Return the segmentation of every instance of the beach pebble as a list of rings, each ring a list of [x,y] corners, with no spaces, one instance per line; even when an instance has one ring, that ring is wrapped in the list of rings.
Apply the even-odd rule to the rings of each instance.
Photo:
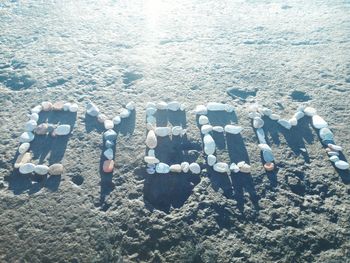
[[[31,161],[32,156],[31,153],[27,152],[26,153],[18,155],[18,156],[15,162],[14,167],[14,168],[18,168],[22,165]]]
[[[108,149],[103,152],[105,153],[103,153],[106,159],[111,160],[114,158],[113,150],[110,148],[108,148]]]
[[[326,121],[321,117],[319,115],[315,115],[313,116],[312,117],[312,122],[313,126],[317,129],[325,128],[329,126],[328,125]]]
[[[264,169],[267,171],[273,171],[274,169],[274,163],[272,162],[268,162],[264,164]]]
[[[105,160],[103,164],[103,172],[107,173],[111,173],[113,171],[114,167],[114,161],[112,160]]]
[[[156,147],[157,145],[157,138],[154,131],[152,130],[150,130],[147,135],[146,139],[146,143],[147,147],[152,149]]]
[[[64,169],[63,165],[58,163],[54,164],[52,164],[49,168],[49,174],[52,175],[61,175],[63,173]]]
[[[205,134],[203,139],[204,145],[204,152],[208,155],[214,154],[215,150],[216,145],[214,140],[211,135],[207,134]]]
[[[42,123],[40,124],[36,127],[36,128],[34,132],[39,135],[46,135],[48,132],[48,124],[46,123]]]
[[[157,157],[151,156],[146,156],[145,155],[144,160],[147,164],[156,164],[160,162],[159,159],[155,158]]]
[[[234,107],[232,105],[226,104],[225,105],[225,111],[229,113],[233,112],[234,111]]]
[[[154,174],[155,172],[155,168],[153,167],[148,167],[146,170],[147,174]]]
[[[53,102],[52,109],[52,110],[57,111],[61,111],[63,110],[64,102],[62,101],[58,101],[54,103]]]
[[[42,108],[42,106],[40,105],[39,105],[35,106],[35,107],[31,109],[31,113],[34,113],[39,114],[41,112]]]
[[[146,108],[146,116],[152,116],[156,113],[157,109],[152,107],[148,108]]]
[[[159,110],[167,110],[168,104],[166,102],[162,101],[161,101],[157,103],[156,104],[156,108]]]
[[[201,115],[198,120],[198,122],[200,125],[204,125],[209,123],[209,120],[207,116],[203,115]]]
[[[31,163],[24,163],[26,164],[22,164],[19,168],[19,172],[22,174],[28,174],[33,172],[35,168],[35,165]]]
[[[262,128],[264,125],[264,121],[259,117],[255,117],[253,120],[253,127],[257,129],[260,128]]]
[[[207,124],[206,124],[202,126],[201,129],[201,133],[203,134],[207,134],[213,130],[213,127],[211,125]]]
[[[25,126],[25,130],[29,132],[32,132],[37,126],[37,122],[33,120],[28,120],[30,121],[26,122]]]
[[[207,158],[207,162],[209,166],[213,166],[216,162],[217,159],[216,156],[215,156],[211,154],[212,155],[208,155]]]
[[[243,173],[250,173],[251,171],[251,166],[244,161],[242,161],[238,163],[237,166],[238,166],[240,171]]]
[[[256,111],[252,112],[249,112],[248,117],[252,119],[257,118],[261,118],[262,115],[258,112],[254,112]]]
[[[97,121],[100,123],[104,123],[108,118],[105,114],[99,113],[97,116]]]
[[[263,150],[262,152],[264,161],[267,162],[273,162],[274,160],[274,156],[272,152],[267,150]]]
[[[117,134],[114,130],[110,129],[111,130],[106,130],[108,131],[104,132],[104,136],[103,134],[105,140],[108,140],[113,141],[117,139]]]
[[[106,140],[105,145],[106,148],[112,148],[114,146],[114,142],[110,140]]]
[[[211,102],[207,103],[207,110],[212,111],[225,111],[225,104],[221,103],[214,102]]]
[[[152,116],[147,116],[146,121],[146,123],[149,123],[155,125],[157,121],[155,117],[151,115]]]
[[[125,107],[127,109],[130,111],[136,110],[135,109],[135,104],[132,100],[131,102],[127,103]]]
[[[259,110],[259,112],[265,116],[271,116],[272,112],[272,110],[268,108],[265,107]]]
[[[278,120],[278,123],[282,126],[287,129],[291,129],[292,125],[291,124],[288,120],[283,119],[279,119],[281,120]]]
[[[279,120],[280,119],[280,115],[276,114],[272,114],[268,117],[272,120]]]
[[[171,165],[169,169],[170,169],[170,173],[171,172],[179,173],[182,172],[182,169],[180,164],[175,164]]]
[[[295,118],[298,120],[299,120],[305,116],[304,112],[300,111],[298,111],[292,116]]]
[[[330,156],[339,156],[339,152],[333,151],[330,149],[328,148],[325,150],[329,149],[329,151],[327,151],[327,154]]]
[[[175,126],[171,129],[173,130],[171,131],[173,136],[178,136],[183,134],[183,132],[182,134],[183,130],[181,126]]]
[[[65,104],[64,102],[63,109],[65,111],[69,111],[69,107],[71,106],[71,103],[67,102]]]
[[[37,113],[33,113],[29,115],[30,120],[34,120],[36,123],[39,119],[39,115]]]
[[[319,135],[322,140],[334,140],[334,136],[330,129],[328,128],[321,128],[319,132]]]
[[[155,150],[154,149],[150,149],[150,151],[149,149],[147,155],[153,157],[155,157]]]
[[[334,163],[338,161],[339,161],[339,157],[335,155],[331,156],[330,156],[329,160]]]
[[[224,128],[221,126],[213,126],[213,131],[221,133],[224,132]]]
[[[297,126],[298,122],[298,120],[294,117],[293,117],[287,121],[289,122],[291,126]]]
[[[213,167],[214,171],[221,173],[224,173],[229,171],[229,167],[227,163],[221,162],[217,162],[219,163],[215,163]]]
[[[240,170],[237,164],[236,163],[232,163],[230,166],[230,170],[234,172],[234,173],[238,173]]]
[[[88,102],[86,106],[86,113],[91,116],[94,117],[96,117],[100,112],[98,108],[94,103],[90,102]]]
[[[226,133],[234,134],[238,134],[244,129],[241,126],[231,125],[226,125],[224,128],[224,129]]]
[[[165,137],[169,135],[170,135],[171,131],[171,128],[169,127],[156,127],[155,129],[155,133],[156,135],[161,137]]]
[[[346,162],[342,160],[340,160],[334,163],[337,168],[342,170],[346,170],[349,169],[349,163]]]
[[[29,150],[30,146],[30,143],[26,142],[24,143],[23,143],[19,146],[18,151],[20,154],[24,154],[25,153]]]
[[[113,124],[116,125],[120,124],[121,123],[121,119],[120,116],[115,116],[112,121],[113,121]]]
[[[206,115],[208,111],[207,107],[203,105],[197,105],[195,109],[196,110],[194,110],[197,115]]]
[[[123,108],[120,112],[119,116],[122,118],[126,118],[130,116],[131,112],[131,111],[125,108]]]
[[[78,111],[78,105],[76,103],[72,103],[71,105],[70,103],[69,110],[69,111],[73,113]]]
[[[70,133],[71,129],[70,125],[66,124],[61,124],[63,125],[59,125],[54,131],[55,134],[58,135],[62,136],[67,135]]]
[[[332,150],[335,151],[342,151],[342,147],[337,145],[331,144],[326,145]]]
[[[167,106],[167,109],[171,111],[177,111],[179,110],[181,105],[180,104],[180,103],[176,101],[171,101],[173,102],[169,102]]]
[[[312,117],[313,116],[317,114],[317,112],[315,108],[311,107],[306,107],[304,110],[305,115]]]
[[[260,128],[256,130],[256,133],[260,144],[266,144],[265,134],[263,129],[261,128]]]
[[[181,165],[182,170],[185,174],[186,173],[189,171],[189,166],[191,165],[187,162],[182,162]]]
[[[113,121],[111,120],[105,120],[104,123],[104,128],[108,130],[109,129],[113,129],[114,125]]]
[[[49,111],[51,110],[53,105],[52,104],[51,102],[47,101],[43,101],[41,104],[43,112],[44,111]]]
[[[262,143],[257,146],[261,149],[259,150],[265,151],[263,150],[270,151],[272,152],[272,151],[271,147],[267,144],[266,143]]]
[[[194,174],[200,174],[201,170],[201,169],[198,163],[191,163],[189,166],[189,170]]]
[[[156,172],[160,174],[164,174],[169,173],[170,169],[170,166],[168,164],[162,163],[158,163],[156,166]]]
[[[33,141],[35,136],[34,135],[32,132],[23,132],[20,137],[19,140],[22,143],[29,142]]]
[[[49,167],[46,165],[36,165],[34,171],[37,174],[42,175],[46,175],[49,171]]]

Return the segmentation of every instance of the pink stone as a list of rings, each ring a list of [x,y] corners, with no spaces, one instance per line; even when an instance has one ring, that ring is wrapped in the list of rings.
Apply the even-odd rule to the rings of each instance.
[[[103,167],[103,171],[106,173],[111,173],[113,171],[114,165],[114,161],[112,160],[106,160],[105,162],[104,160]]]

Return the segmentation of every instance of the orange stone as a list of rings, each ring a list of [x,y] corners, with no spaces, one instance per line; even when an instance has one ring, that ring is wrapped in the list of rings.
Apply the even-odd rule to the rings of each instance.
[[[106,173],[111,173],[113,171],[114,165],[114,161],[112,160],[106,160],[105,162],[104,160],[103,167],[103,171]]]
[[[264,165],[265,170],[268,171],[273,171],[274,169],[274,163],[270,162],[266,163]]]
[[[59,102],[55,102],[52,107],[52,110],[56,111],[60,111],[63,110],[64,102],[62,101],[57,101]]]

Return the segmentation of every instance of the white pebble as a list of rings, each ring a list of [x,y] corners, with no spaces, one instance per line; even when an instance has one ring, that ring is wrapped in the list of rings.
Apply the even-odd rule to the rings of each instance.
[[[30,121],[26,122],[25,126],[25,130],[29,132],[33,131],[37,126],[37,122],[33,120],[28,120]]]
[[[253,119],[259,117],[257,118],[261,118],[261,114],[257,112],[251,112],[248,114],[249,118]]]
[[[229,171],[229,167],[227,163],[221,162],[217,162],[219,163],[215,163],[213,167],[214,171],[221,173],[224,173]]]
[[[33,113],[30,115],[30,119],[36,121],[36,123],[39,119],[39,115],[37,113]]]
[[[280,115],[276,114],[272,114],[268,117],[272,120],[279,120],[280,119]]]
[[[165,137],[169,135],[170,135],[171,131],[171,128],[169,127],[158,127],[156,128],[155,129],[155,133],[156,135],[161,137]]]
[[[180,104],[180,103],[176,101],[171,101],[173,102],[169,102],[167,106],[167,109],[171,111],[176,111],[180,110],[181,105]]]
[[[304,112],[306,115],[311,117],[317,114],[317,112],[315,108],[311,107],[306,107],[304,110]]]
[[[147,102],[146,107],[147,108],[156,108],[156,104],[153,102]]]
[[[146,108],[146,116],[151,116],[155,114],[157,110],[156,108],[150,107],[148,108]]]
[[[201,170],[201,169],[198,163],[191,163],[189,166],[189,170],[194,174],[200,174]]]
[[[332,144],[328,144],[328,146],[331,150],[336,151],[342,151],[342,147],[337,145]]]
[[[47,174],[49,171],[49,167],[46,165],[36,165],[34,171],[36,174],[43,175]]]
[[[22,174],[28,174],[33,172],[35,168],[35,165],[31,163],[26,163],[22,165],[19,168],[19,172]]]
[[[78,111],[78,105],[76,103],[72,103],[69,107],[69,111],[73,113]]]
[[[155,150],[154,149],[150,149],[149,151],[148,149],[148,154],[146,155],[153,157],[155,157]]]
[[[63,110],[65,111],[69,111],[69,109],[71,105],[71,103],[67,102],[63,104]]]
[[[207,116],[203,115],[201,115],[198,120],[198,121],[200,125],[204,125],[209,123],[209,120]]]
[[[224,128],[221,126],[213,126],[213,131],[221,133],[224,132]]]
[[[255,117],[253,120],[253,127],[257,129],[260,128],[262,128],[264,125],[264,121],[259,117]]]
[[[195,113],[198,115],[206,115],[208,111],[207,107],[203,105],[197,105],[195,109]]]
[[[342,160],[338,160],[340,161],[335,162],[335,165],[338,169],[345,170],[349,169],[349,163],[346,162]]]
[[[230,170],[234,172],[234,173],[238,173],[239,172],[239,168],[237,164],[233,163],[230,165]]]
[[[126,107],[126,109],[130,110],[128,111],[133,111],[135,108],[135,104],[132,100],[131,102],[127,103],[125,107]]]
[[[288,120],[283,119],[279,119],[281,120],[278,120],[278,123],[282,126],[287,129],[291,129],[292,125],[291,124]]]
[[[108,160],[112,160],[114,157],[113,150],[110,148],[104,151],[104,155]]]
[[[291,126],[297,126],[298,122],[298,120],[294,117],[293,117],[287,121],[289,122]]]
[[[174,164],[172,165],[171,165],[169,169],[170,169],[170,172],[180,173],[182,170],[181,165],[179,164]]]
[[[205,134],[203,139],[204,145],[204,152],[208,155],[210,155],[214,153],[215,151],[216,145],[214,140],[211,135],[207,134]]]
[[[317,115],[313,115],[312,118],[312,123],[315,128],[318,129],[329,127],[328,126],[327,122],[321,117],[322,116]]]
[[[157,138],[154,131],[152,130],[150,130],[147,135],[146,139],[146,143],[147,147],[152,149],[156,147],[157,145]]]
[[[232,125],[226,125],[224,129],[226,133],[234,134],[238,134],[244,129],[240,126]]]
[[[212,155],[208,155],[207,158],[207,162],[209,166],[213,166],[216,162],[217,159],[216,156]]]
[[[26,142],[24,143],[23,143],[19,146],[18,151],[20,154],[23,154],[28,151],[30,147],[30,143]]]
[[[111,120],[106,120],[105,119],[104,124],[105,129],[113,129],[114,125],[113,121]]]
[[[115,116],[113,119],[113,124],[115,125],[119,125],[117,124],[121,123],[121,119],[120,116]]]
[[[329,159],[330,161],[335,163],[335,162],[339,161],[339,157],[335,155],[331,156]]]
[[[221,103],[213,102],[209,102],[207,105],[207,110],[212,111],[224,111],[225,109],[225,104]]]
[[[206,124],[202,126],[201,129],[201,133],[203,134],[207,134],[213,130],[213,127],[211,125],[207,124]]]
[[[34,140],[34,136],[35,137],[33,133],[31,132],[26,132],[22,133],[19,139],[20,142],[23,143],[28,142],[28,143]]]
[[[182,135],[182,132],[183,130],[181,126],[174,126],[172,129],[172,134],[173,136],[177,136]]]
[[[31,113],[35,113],[39,114],[41,112],[42,108],[42,106],[40,105],[39,105],[35,106],[35,107],[31,109]]]
[[[169,105],[165,102],[163,101],[161,101],[156,104],[156,108],[159,110],[166,110],[168,106]]]
[[[298,111],[292,116],[294,117],[298,120],[302,119],[305,115],[302,111]]]
[[[128,109],[124,108],[123,108],[120,113],[120,117],[122,118],[126,118],[130,116],[131,113]]]
[[[156,172],[162,174],[164,174],[169,173],[170,169],[169,165],[164,163],[158,163],[156,166]]]
[[[150,115],[151,116],[147,116],[146,121],[146,123],[149,123],[155,125],[156,123],[156,118],[154,116]]]
[[[145,155],[144,160],[147,164],[156,164],[160,162],[159,159],[155,158],[157,157],[151,156],[146,156]]]
[[[187,162],[182,162],[181,165],[182,170],[185,174],[186,173],[189,171],[189,166],[191,165]]]
[[[61,136],[68,135],[70,133],[71,129],[70,125],[66,124],[64,124],[57,126],[57,127],[54,131],[55,134]]]
[[[94,103],[90,102],[88,102],[86,106],[86,113],[91,116],[94,117],[96,117],[100,112],[98,108]]]
[[[225,105],[225,111],[229,113],[233,112],[234,111],[234,107],[232,105],[226,104]]]

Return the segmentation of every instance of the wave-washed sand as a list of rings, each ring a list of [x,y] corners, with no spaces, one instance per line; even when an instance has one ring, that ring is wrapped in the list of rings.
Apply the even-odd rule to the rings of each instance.
[[[282,116],[290,117],[301,104],[314,107],[327,122],[335,135],[336,142],[342,146],[345,157],[350,158],[350,99],[349,3],[337,1],[300,2],[295,3],[252,1],[148,1],[3,1],[0,5],[0,214],[0,262],[294,262],[347,262],[350,257],[350,176],[348,172],[340,173],[331,164],[314,128],[307,120],[289,132],[280,127],[266,124],[264,128],[275,156],[277,169],[272,173],[266,173],[263,168],[256,135],[248,117],[249,106],[256,103],[266,106]],[[147,175],[144,162],[146,130],[145,115],[146,102],[169,101],[175,100],[187,104],[188,109],[183,119],[187,128],[187,142],[181,144],[168,140],[161,143],[164,161],[178,161],[180,152],[188,159],[204,164],[201,135],[191,110],[197,105],[213,101],[233,105],[238,123],[244,127],[241,141],[222,143],[217,155],[228,162],[231,156],[228,147],[230,143],[250,161],[251,174],[222,175],[208,169],[200,175],[184,174]],[[74,101],[80,105],[76,118],[64,120],[75,125],[73,133],[66,138],[33,141],[34,156],[42,156],[45,164],[50,158],[65,165],[65,173],[59,176],[20,175],[13,167],[21,134],[30,109],[43,101]],[[103,126],[91,119],[86,119],[84,105],[90,99],[107,115],[114,116],[122,106],[131,101],[135,102],[136,110],[132,124],[117,136],[115,168],[112,176],[100,173]],[[53,121],[60,121],[61,116],[55,115]]]

